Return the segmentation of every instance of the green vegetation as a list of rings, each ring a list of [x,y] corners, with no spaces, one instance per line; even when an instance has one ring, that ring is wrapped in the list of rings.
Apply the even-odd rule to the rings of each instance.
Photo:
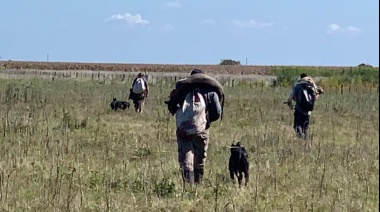
[[[218,64],[221,65],[241,65],[240,61],[238,61],[230,59],[224,59]]]
[[[54,80],[10,80],[0,79],[0,207],[5,211],[377,211],[379,207],[379,98],[377,86],[370,84],[340,88],[326,87],[325,94],[318,101],[311,120],[311,145],[308,149],[302,141],[295,138],[292,128],[292,112],[282,103],[287,97],[289,87],[268,87],[242,83],[233,87],[225,87],[226,97],[224,120],[212,124],[204,184],[197,188],[196,194],[182,189],[177,158],[174,117],[169,115],[163,103],[173,86],[172,82],[159,83],[150,86],[150,95],[143,113],[139,115],[132,110],[112,112],[108,106],[114,96],[120,99],[127,99],[130,82],[107,81],[103,84],[96,81]],[[229,181],[227,168],[230,143],[239,140],[248,149],[250,164],[250,184],[240,189]],[[311,76],[326,72],[313,72],[306,70]],[[298,73],[289,76],[292,80]],[[363,75],[362,80],[367,79],[368,75]],[[370,70],[371,77],[376,74]]]
[[[316,76],[325,78],[318,84],[325,85],[329,85],[336,86],[340,85],[361,84],[379,84],[379,67],[374,67],[368,66],[364,66],[341,68],[338,70],[326,67],[274,67],[268,74],[277,76],[277,83],[284,85],[289,85],[293,83],[298,77],[302,73],[306,73],[310,76]],[[324,77],[328,77],[327,79]]]

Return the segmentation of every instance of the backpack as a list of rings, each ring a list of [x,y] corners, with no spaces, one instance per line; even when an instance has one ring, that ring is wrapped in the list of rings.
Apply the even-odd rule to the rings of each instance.
[[[199,90],[195,89],[197,90],[192,91],[187,94],[183,103],[181,107],[177,109],[176,114],[176,123],[177,129],[184,131],[188,135],[194,135],[199,133],[205,130],[207,125],[206,112],[206,103],[203,95],[199,93]]]
[[[146,89],[145,83],[143,78],[137,78],[137,79],[133,85],[132,89],[133,93],[138,94],[139,94],[145,91]]]
[[[310,83],[302,83],[297,85],[298,87],[297,96],[296,101],[299,106],[301,110],[306,111],[306,112],[313,111],[316,98],[316,93],[314,88],[312,84]]]

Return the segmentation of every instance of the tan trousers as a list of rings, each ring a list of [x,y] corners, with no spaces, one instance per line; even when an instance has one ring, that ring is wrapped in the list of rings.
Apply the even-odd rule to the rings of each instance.
[[[209,132],[210,131],[206,130],[199,134],[183,137],[177,135],[178,151],[178,159],[181,169],[187,171],[194,171],[194,169],[203,169],[204,165],[207,155],[206,151],[207,151],[209,140]]]

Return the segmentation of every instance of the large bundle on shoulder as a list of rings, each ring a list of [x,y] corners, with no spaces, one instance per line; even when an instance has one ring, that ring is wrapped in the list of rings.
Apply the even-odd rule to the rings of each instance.
[[[146,83],[144,78],[142,77],[140,77],[136,79],[133,84],[132,89],[133,93],[138,94],[142,93],[143,92],[147,89],[146,87]]]
[[[296,92],[296,101],[303,111],[313,111],[315,102],[317,97],[317,87],[314,82],[310,77],[304,77],[298,81],[295,88]]]
[[[220,103],[222,108],[222,112],[223,114],[224,100],[224,92],[222,87],[218,81],[211,77],[205,74],[195,74],[181,80],[176,83],[176,89],[172,90],[169,101],[164,101],[168,106],[169,112],[173,115],[175,114],[178,108],[178,105],[182,103],[185,99],[187,94],[191,91],[197,88],[202,89],[206,89],[213,92],[216,92],[219,98]],[[222,120],[222,115],[221,118]]]

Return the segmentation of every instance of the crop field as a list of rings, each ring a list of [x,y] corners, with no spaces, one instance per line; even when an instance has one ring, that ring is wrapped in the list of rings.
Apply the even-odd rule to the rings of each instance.
[[[110,80],[106,83],[93,80],[81,81],[70,79],[0,79],[0,208],[5,211],[303,211],[379,211],[379,99],[378,82],[325,86],[325,94],[319,98],[311,117],[311,138],[309,143],[296,139],[292,127],[293,112],[282,103],[288,95],[290,86],[268,86],[258,83],[241,83],[235,86],[225,86],[226,100],[223,120],[214,122],[210,129],[210,144],[207,154],[204,181],[194,192],[187,189],[183,190],[177,159],[177,149],[174,117],[169,114],[164,103],[174,84],[166,81],[151,85],[149,96],[142,114],[136,114],[132,108],[125,111],[112,111],[109,106],[113,97],[126,100],[131,81]],[[235,141],[240,141],[248,150],[250,166],[250,182],[247,187],[240,188],[229,180],[228,173],[229,145]]]
[[[133,64],[111,63],[89,63],[67,62],[48,62],[26,61],[0,61],[0,69],[13,69],[17,70],[24,69],[47,70],[70,70],[81,71],[85,70],[96,71],[125,72],[157,72],[161,73],[166,72],[173,72],[188,73],[195,68],[201,69],[211,74],[234,74],[245,75],[249,74],[264,75],[268,75],[275,71],[291,68],[296,69],[324,71],[334,72],[335,71],[350,70],[356,67],[323,66],[285,66],[243,65],[197,65],[155,64]]]

